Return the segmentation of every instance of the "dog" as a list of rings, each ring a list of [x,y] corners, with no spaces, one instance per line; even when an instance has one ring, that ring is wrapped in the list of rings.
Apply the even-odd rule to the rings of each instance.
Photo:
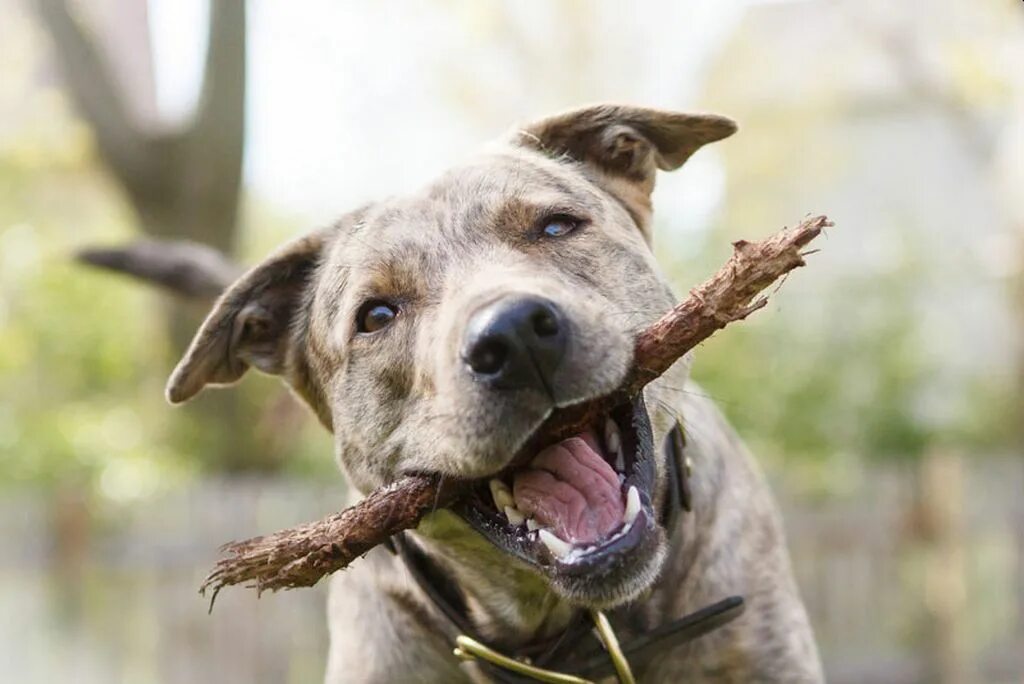
[[[333,435],[336,459],[355,490],[364,494],[408,473],[432,473],[479,482],[463,505],[434,511],[402,539],[402,553],[381,546],[331,579],[328,618],[331,637],[326,682],[525,681],[453,653],[452,618],[499,654],[524,654],[530,645],[561,638],[590,611],[605,610],[623,643],[730,595],[743,596],[744,614],[692,641],[667,646],[631,665],[638,682],[820,682],[823,678],[815,642],[792,575],[779,513],[754,460],[714,406],[688,379],[689,355],[645,389],[642,396],[581,433],[541,449],[522,466],[512,460],[553,409],[610,393],[630,369],[634,335],[678,302],[652,256],[652,195],[657,171],[678,169],[701,146],[733,135],[737,126],[728,118],[617,105],[579,108],[514,129],[414,195],[371,203],[285,246],[238,279],[218,300],[167,384],[171,403],[186,401],[207,385],[231,384],[250,367],[281,376]],[[668,454],[674,430],[679,429],[686,472],[673,472]],[[686,500],[673,525],[664,513],[680,476]]]

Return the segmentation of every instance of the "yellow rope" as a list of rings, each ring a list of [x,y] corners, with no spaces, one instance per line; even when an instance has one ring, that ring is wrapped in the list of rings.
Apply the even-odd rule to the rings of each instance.
[[[637,684],[633,674],[610,623],[604,613],[596,610],[591,610],[591,616],[594,621],[599,636],[605,647],[614,666],[621,684]]]
[[[557,672],[537,667],[504,655],[465,635],[459,635],[456,639],[456,647],[453,651],[454,655],[462,660],[469,661],[480,659],[502,668],[549,684],[595,684],[591,681],[574,675]],[[621,684],[637,684],[632,671],[609,621],[602,611],[593,610],[589,613],[594,622],[598,634],[612,662]]]
[[[465,635],[461,635],[456,638],[457,647],[453,651],[457,658],[464,660],[482,659],[503,668],[534,679],[551,684],[595,684],[591,681],[573,675],[560,673],[532,666],[501,654]]]

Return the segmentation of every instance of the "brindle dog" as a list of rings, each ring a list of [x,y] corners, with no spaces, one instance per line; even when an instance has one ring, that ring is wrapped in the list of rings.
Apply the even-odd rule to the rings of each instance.
[[[576,110],[521,127],[416,194],[375,203],[352,212],[333,225],[289,244],[244,275],[220,298],[168,383],[169,400],[184,402],[208,384],[234,383],[251,366],[282,377],[334,435],[336,457],[355,489],[365,493],[411,471],[481,479],[480,492],[460,511],[436,510],[407,538],[460,593],[474,630],[494,648],[513,652],[526,643],[561,633],[582,608],[614,608],[630,617],[621,638],[655,627],[732,594],[746,598],[746,613],[723,628],[647,660],[636,674],[641,682],[814,682],[823,680],[813,637],[792,576],[779,515],[758,468],[715,407],[687,382],[689,358],[647,387],[644,402],[653,434],[643,435],[620,415],[542,451],[526,466],[508,469],[512,457],[553,409],[609,392],[623,378],[631,360],[632,336],[678,301],[651,255],[651,195],[657,170],[675,170],[703,145],[732,135],[736,125],[722,117],[603,105]],[[381,547],[332,579],[328,613],[332,637],[327,682],[455,682],[481,677],[480,671],[454,657],[443,618],[399,557]],[[677,422],[685,427],[686,453],[692,463],[692,507],[667,534],[660,512],[668,489],[664,439]]]

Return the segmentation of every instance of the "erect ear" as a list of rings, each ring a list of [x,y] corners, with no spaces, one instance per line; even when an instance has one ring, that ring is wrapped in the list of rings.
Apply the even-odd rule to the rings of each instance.
[[[624,202],[645,234],[649,231],[650,199],[657,170],[675,170],[703,145],[728,137],[737,130],[736,124],[728,118],[706,114],[688,114],[621,105],[597,105],[574,110],[535,122],[518,131],[519,143],[557,157],[564,156],[585,164],[597,173],[596,179]]]
[[[283,374],[292,360],[295,336],[300,332],[294,324],[298,313],[302,310],[306,288],[318,263],[327,239],[327,232],[317,232],[289,243],[239,278],[217,301],[168,381],[165,395],[172,404],[188,400],[209,384],[226,384],[236,382],[251,365],[269,374]]]

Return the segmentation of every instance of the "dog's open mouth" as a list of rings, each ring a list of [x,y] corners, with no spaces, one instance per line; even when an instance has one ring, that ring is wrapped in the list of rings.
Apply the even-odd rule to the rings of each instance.
[[[647,556],[645,546],[657,544],[656,521],[651,498],[655,474],[653,441],[648,415],[641,397],[618,407],[582,432],[539,450],[527,463],[480,482],[458,511],[472,526],[499,547],[552,574],[565,575],[613,572],[616,568],[632,566],[641,560],[630,556]]]

